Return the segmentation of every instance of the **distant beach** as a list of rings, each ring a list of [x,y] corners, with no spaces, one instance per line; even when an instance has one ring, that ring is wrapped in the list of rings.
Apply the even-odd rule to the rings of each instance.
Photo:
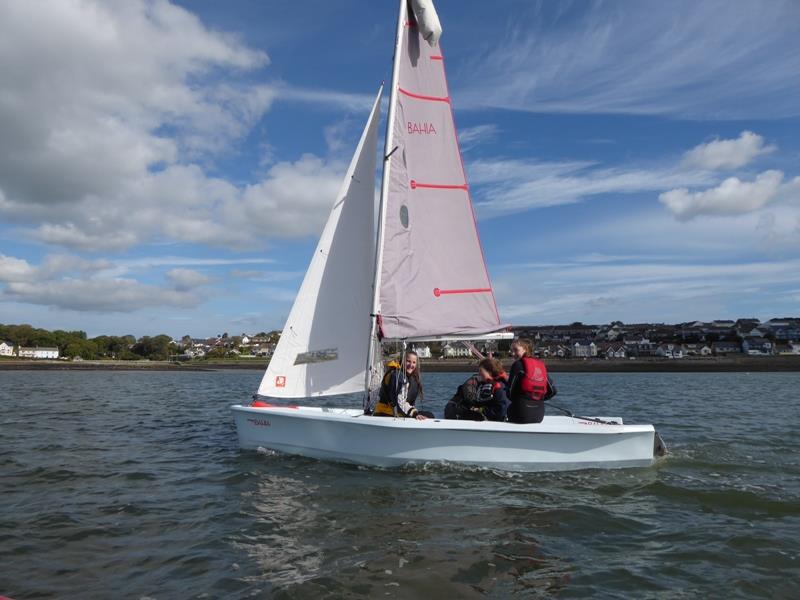
[[[545,363],[551,372],[614,372],[618,373],[637,372],[800,372],[800,356],[728,356],[724,357],[695,357],[679,359],[647,358],[620,360],[592,359],[546,359]],[[231,360],[175,362],[171,361],[123,361],[101,360],[96,361],[26,360],[0,360],[0,370],[127,370],[180,371],[208,371],[232,369],[266,370],[268,360]],[[422,359],[421,370],[432,372],[470,372],[475,370],[477,361],[457,359]],[[511,361],[504,360],[508,367]]]

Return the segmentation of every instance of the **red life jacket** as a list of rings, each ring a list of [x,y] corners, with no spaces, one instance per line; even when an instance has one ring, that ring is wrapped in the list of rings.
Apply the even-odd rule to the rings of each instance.
[[[525,356],[520,359],[523,366],[523,372],[520,383],[520,390],[526,395],[535,401],[543,401],[547,391],[547,381],[548,379],[546,366],[542,361],[528,356]]]
[[[503,373],[492,380],[492,392],[494,393],[498,390],[505,387],[505,385],[507,382],[507,377],[505,373]]]

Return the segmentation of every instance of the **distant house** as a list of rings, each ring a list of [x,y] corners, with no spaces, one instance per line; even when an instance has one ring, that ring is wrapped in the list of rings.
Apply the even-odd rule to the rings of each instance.
[[[609,345],[604,349],[603,353],[607,359],[622,359],[626,358],[626,352],[625,345],[621,343],[614,343]]]
[[[464,346],[459,344],[455,345],[447,343],[442,347],[442,353],[443,357],[448,358],[461,358],[470,357],[471,353],[469,349]]]
[[[14,355],[14,345],[10,342],[0,341],[0,356],[6,356],[10,357]]]
[[[712,349],[709,345],[700,343],[688,343],[682,345],[683,353],[686,356],[710,356],[712,353]]]
[[[578,340],[572,346],[572,356],[576,358],[582,358],[597,357],[597,347],[594,342],[587,340]]]
[[[800,326],[787,325],[783,327],[777,327],[773,328],[773,334],[776,340],[789,341],[800,340]]]
[[[742,351],[749,355],[771,355],[773,352],[773,347],[772,342],[762,337],[746,337],[742,343]]]
[[[58,348],[41,347],[20,347],[17,355],[21,358],[44,359],[57,359],[59,356],[59,352]]]
[[[742,349],[738,342],[728,341],[719,341],[711,343],[711,349],[713,354],[718,356],[730,354],[741,353]]]
[[[683,351],[681,345],[677,344],[669,344],[665,343],[659,345],[656,349],[655,354],[660,357],[672,359],[678,359],[683,358]]]
[[[570,347],[562,344],[546,344],[537,346],[534,353],[542,358],[566,358],[570,357],[571,351]]]
[[[654,353],[655,346],[649,339],[643,336],[636,338],[627,338],[622,341],[624,345],[628,356],[652,356]]]
[[[266,357],[270,357],[274,353],[275,345],[267,343],[261,343],[263,344],[255,345],[251,346],[251,353],[257,356]]]
[[[429,346],[426,345],[422,346],[413,346],[412,348],[414,352],[416,352],[419,358],[429,359],[432,356],[431,351]]]
[[[754,327],[749,330],[750,331],[744,330],[741,334],[742,337],[749,337],[753,338],[758,337],[764,337],[766,332],[766,328],[762,329],[757,327]]]

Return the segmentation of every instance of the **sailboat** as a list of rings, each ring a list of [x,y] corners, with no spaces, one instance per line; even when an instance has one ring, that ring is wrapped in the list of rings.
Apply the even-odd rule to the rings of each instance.
[[[659,439],[652,425],[627,425],[619,418],[585,418],[549,415],[538,425],[434,419],[421,420],[371,416],[368,409],[375,401],[383,374],[383,342],[458,341],[509,339],[512,335],[500,319],[482,250],[458,142],[440,43],[441,27],[431,0],[400,0],[384,149],[379,203],[375,202],[377,144],[382,86],[376,97],[360,139],[274,353],[253,401],[231,407],[242,449],[268,449],[307,457],[383,467],[431,463],[451,463],[515,471],[538,471],[649,466],[653,464]],[[297,399],[361,393],[364,399],[361,407],[341,408],[286,404]]]

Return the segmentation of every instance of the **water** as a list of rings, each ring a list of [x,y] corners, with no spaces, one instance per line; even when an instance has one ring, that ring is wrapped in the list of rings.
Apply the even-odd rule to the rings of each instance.
[[[0,372],[0,595],[23,598],[484,598],[796,598],[800,572],[800,439],[796,432],[799,374],[559,374],[559,403],[580,414],[622,415],[628,422],[654,422],[672,451],[670,457],[651,469],[519,475],[469,469],[434,467],[390,471],[326,463],[268,453],[239,452],[227,405],[253,392],[261,374],[256,372]],[[439,411],[463,374],[426,374],[427,408]]]

